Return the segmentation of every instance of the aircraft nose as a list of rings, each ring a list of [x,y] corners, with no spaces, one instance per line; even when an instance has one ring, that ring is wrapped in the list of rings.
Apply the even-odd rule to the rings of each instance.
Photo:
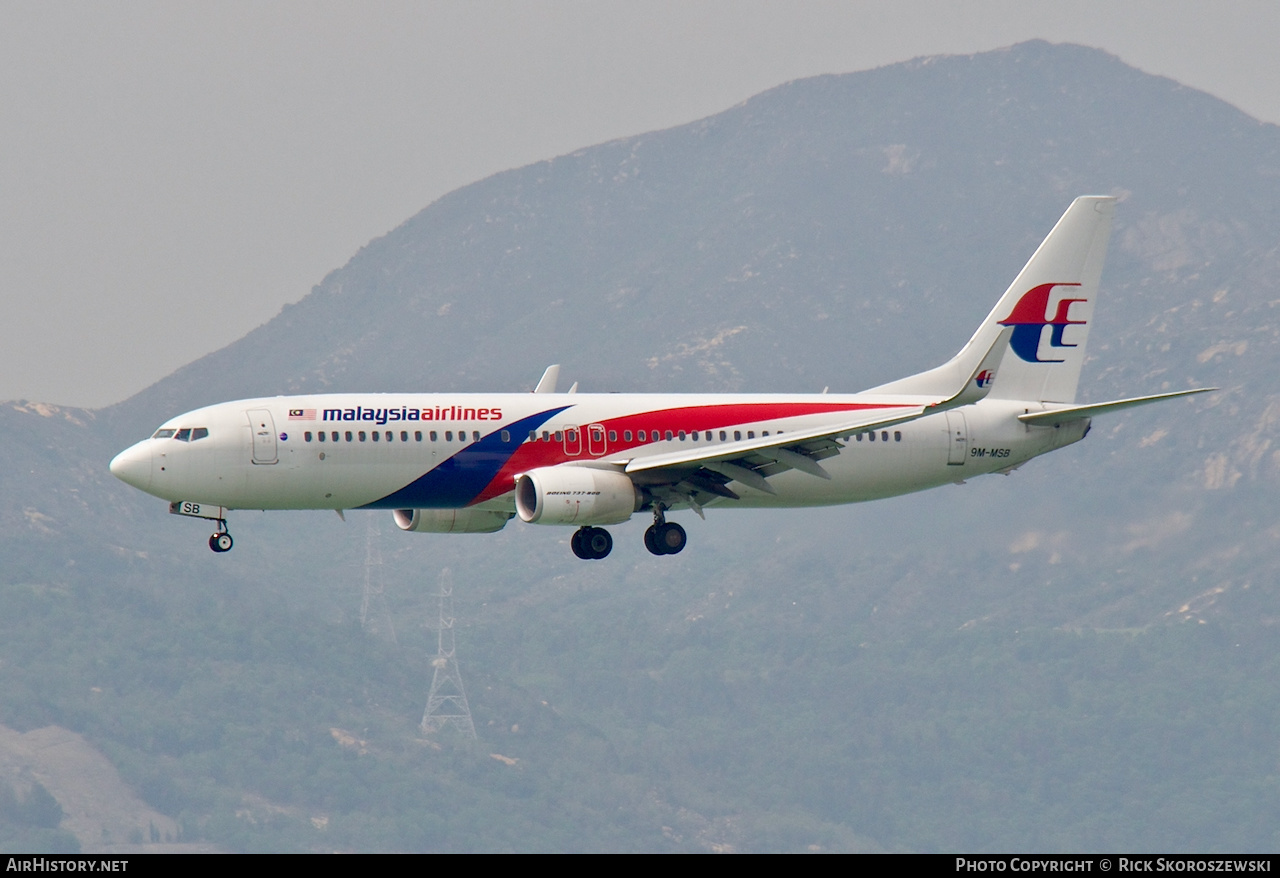
[[[144,491],[149,489],[152,478],[152,452],[148,442],[142,442],[134,445],[117,455],[110,463],[110,472],[124,482]]]

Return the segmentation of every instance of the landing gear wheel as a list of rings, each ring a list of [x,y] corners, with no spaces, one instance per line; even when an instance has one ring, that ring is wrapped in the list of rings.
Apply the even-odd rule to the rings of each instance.
[[[645,532],[644,541],[646,549],[655,555],[673,555],[682,551],[687,542],[687,536],[685,530],[678,524],[674,522],[666,522],[649,527]]]
[[[222,553],[230,550],[233,545],[233,540],[229,533],[225,532],[215,533],[209,537],[209,547],[216,553]]]
[[[601,527],[579,527],[573,534],[572,539],[568,543],[575,554],[584,561],[598,561],[613,551],[613,539],[609,532]]]
[[[589,528],[583,539],[583,544],[587,549],[592,559],[602,559],[609,555],[613,545],[613,541],[609,532],[601,528]]]
[[[687,542],[687,535],[682,526],[674,522],[668,522],[658,527],[655,536],[655,542],[664,554],[671,555],[677,554],[682,551]]]
[[[571,548],[577,557],[584,560],[596,560],[603,559],[611,552],[613,541],[609,532],[601,528],[591,527],[583,527],[574,533],[571,539]]]
[[[656,537],[657,524],[646,529],[643,540],[645,547],[651,554],[658,555],[664,554],[657,544]]]

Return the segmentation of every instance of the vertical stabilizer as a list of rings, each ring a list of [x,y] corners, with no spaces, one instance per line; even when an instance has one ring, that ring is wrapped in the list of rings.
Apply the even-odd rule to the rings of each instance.
[[[876,388],[871,392],[926,394],[954,384],[954,373],[970,374],[1004,328],[1012,328],[1008,346],[989,394],[990,398],[1069,403],[1074,402],[1111,228],[1116,198],[1108,196],[1085,196],[1076,198],[963,349],[951,361],[935,369]]]

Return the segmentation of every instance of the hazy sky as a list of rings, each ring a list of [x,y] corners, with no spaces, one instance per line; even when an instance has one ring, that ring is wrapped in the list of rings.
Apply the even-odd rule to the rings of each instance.
[[[820,73],[862,70],[922,55],[984,51],[1035,37],[1101,47],[1134,66],[1212,93],[1267,122],[1280,123],[1280,3],[1159,0],[1054,3],[906,0],[887,2],[430,2],[404,3],[244,2],[5,2],[0,9],[0,397],[92,406],[120,401],[184,364],[245,334],[348,260],[354,251],[454,188],[495,173],[602,141],[699,119],[782,82]]]

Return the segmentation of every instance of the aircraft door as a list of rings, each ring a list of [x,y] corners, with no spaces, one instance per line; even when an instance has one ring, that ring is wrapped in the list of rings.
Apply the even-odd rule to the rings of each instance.
[[[606,434],[603,425],[599,424],[591,424],[585,428],[587,433],[588,449],[589,456],[598,457],[602,456],[607,452]]]
[[[969,441],[966,418],[961,410],[950,410],[945,413],[948,430],[948,465],[963,465],[968,457]]]
[[[259,410],[251,410],[246,413],[248,418],[252,436],[252,463],[258,465],[268,465],[278,463],[276,437],[273,418],[269,410]]]
[[[566,455],[571,456],[576,456],[582,453],[582,445],[581,430],[574,427],[567,427],[564,431],[564,450]]]

